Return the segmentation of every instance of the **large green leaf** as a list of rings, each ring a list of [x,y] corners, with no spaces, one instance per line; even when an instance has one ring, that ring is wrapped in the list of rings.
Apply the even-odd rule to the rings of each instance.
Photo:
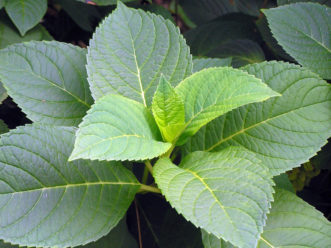
[[[73,148],[75,135],[73,127],[63,127],[36,125],[30,125],[19,128],[1,136],[0,143],[0,227],[0,239],[23,246],[64,247],[81,245],[96,240],[105,235],[122,219],[140,186],[133,174],[118,163],[94,162],[87,160],[81,160],[73,162],[68,162],[68,158]]]
[[[138,248],[137,242],[136,241],[132,236],[129,231],[126,222],[126,218],[123,218],[118,224],[115,228],[112,229],[108,235],[100,239],[94,243],[91,243],[87,245],[79,247],[82,248]],[[2,248],[1,245],[0,248]]]
[[[261,236],[258,246],[262,248],[283,247],[294,247],[325,248],[331,246],[331,224],[321,213],[298,197],[294,194],[286,190],[281,189],[277,189],[274,198],[274,202],[268,217],[267,223]]]
[[[0,119],[0,134],[2,134],[8,132],[9,130],[7,126],[3,121],[3,120]]]
[[[150,105],[161,74],[174,86],[192,73],[192,60],[189,49],[180,33],[178,28],[168,20],[166,22],[163,17],[139,10],[128,8],[119,2],[118,7],[109,17],[105,19],[101,25],[96,31],[90,43],[87,68],[89,77],[89,82],[93,97],[97,99],[104,95],[111,93],[116,93],[141,102],[145,105]]]
[[[258,36],[254,30],[256,29],[253,18],[243,15],[238,14],[234,14],[229,16],[225,16],[204,24],[192,29],[185,33],[185,37],[191,49],[193,55],[200,56],[206,56],[209,54],[214,57],[211,51],[227,43],[229,48],[231,46],[229,45],[237,40],[250,39],[248,40],[258,41]],[[236,46],[235,42],[233,45]]]
[[[154,158],[164,153],[170,148],[171,144],[162,142],[158,128],[149,109],[145,108],[143,104],[137,102],[127,98],[117,95],[109,95],[99,99],[88,112],[79,126],[74,150],[70,158],[72,160],[80,158],[96,160],[142,160]]]
[[[40,122],[58,125],[66,125],[71,126],[78,125],[93,101],[89,91],[85,68],[86,60],[86,51],[78,47],[63,43],[52,41],[54,42],[32,42],[12,45],[0,51],[0,79],[6,88],[8,93],[27,115],[28,118],[35,122]]]
[[[179,2],[184,10],[195,23],[200,24],[204,23],[226,14],[237,12],[242,12],[249,15],[255,16],[259,16],[259,9],[263,6],[264,0],[237,0],[233,1],[215,0],[180,0]]]
[[[231,57],[229,58],[220,59],[218,58],[197,58],[193,60],[193,72],[197,72],[203,69],[206,69],[212,67],[218,67],[231,66],[232,59]]]
[[[19,43],[27,41],[35,40],[39,41],[44,40],[52,40],[52,37],[42,25],[38,25],[29,31],[23,36],[20,35],[17,31],[12,23],[4,16],[0,14],[0,49],[4,48],[10,45],[15,43]]]
[[[26,32],[38,24],[46,12],[47,8],[47,0],[10,0],[6,2],[5,7],[6,11],[13,22],[18,29],[21,35],[24,36]]]
[[[263,62],[265,59],[264,53],[262,49],[258,43],[249,39],[238,39],[234,40],[230,40],[221,44],[208,52],[206,55],[212,57],[218,57],[223,58],[232,57],[232,67],[240,67],[245,65],[254,63]]]
[[[283,96],[270,99],[262,103],[251,104],[235,110],[215,120],[204,127],[189,141],[185,147],[186,151],[204,150],[209,151],[217,151],[232,145],[240,145],[256,153],[263,163],[268,166],[274,176],[298,166],[306,161],[317,152],[331,134],[331,86],[321,79],[318,75],[296,65],[280,62],[265,62],[260,64],[250,65],[244,68],[248,73],[260,78],[272,89],[278,92]]]
[[[331,246],[331,224],[321,213],[298,197],[293,193],[276,187],[276,192],[270,213],[269,213],[266,225],[258,243],[257,247],[262,248],[290,247],[301,248],[325,248]],[[231,244],[227,243],[222,240],[218,239],[213,235],[202,232],[202,235],[205,248],[234,248]]]
[[[0,103],[1,105],[2,101],[6,99],[7,97],[7,93],[3,86],[1,82],[0,83]]]
[[[326,79],[331,79],[331,8],[314,3],[295,3],[297,4],[286,5],[276,8],[265,10],[264,11],[270,26],[272,33],[284,50],[302,65],[319,74]]]
[[[94,1],[90,0],[77,0],[77,1],[86,3],[91,2],[93,2],[98,5],[115,5],[116,3],[120,1],[123,2],[130,2],[135,0],[92,0]]]
[[[279,5],[283,5],[288,4],[300,2],[313,2],[323,4],[329,6],[331,5],[331,1],[329,0],[277,0],[277,4]]]
[[[156,164],[153,171],[156,182],[160,189],[172,206],[187,219],[197,226],[202,228],[220,238],[221,237],[240,247],[255,247],[266,220],[266,215],[269,209],[273,190],[271,176],[267,170],[260,162],[253,153],[239,147],[232,147],[217,153],[196,152],[189,155],[184,159],[178,167],[172,163],[170,159],[166,158],[160,159]]]
[[[279,96],[279,94],[271,89],[259,79],[240,70],[227,67],[222,67],[218,68],[209,68],[196,73],[182,81],[175,89],[178,95],[180,95],[184,102],[185,108],[186,127],[182,137],[183,141],[187,137],[193,135],[203,126],[214,119],[236,108],[250,103],[263,101],[274,96]]]
[[[185,126],[185,115],[184,104],[181,98],[177,95],[175,91],[167,80],[162,76],[161,76],[159,85],[157,89],[153,98],[152,107],[153,114],[156,122],[160,129],[162,136],[165,141],[172,142]]]

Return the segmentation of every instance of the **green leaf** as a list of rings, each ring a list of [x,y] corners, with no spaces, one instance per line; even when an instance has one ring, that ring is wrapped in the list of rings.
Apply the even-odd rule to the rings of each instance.
[[[268,217],[267,223],[261,236],[258,246],[262,248],[279,247],[298,247],[321,248],[330,247],[331,243],[331,224],[321,213],[298,197],[294,194],[286,190],[281,189],[277,189],[274,198],[274,202]]]
[[[178,85],[175,90],[178,95],[183,99],[185,107],[186,128],[182,135],[182,140],[189,136],[193,135],[203,126],[214,119],[240,106],[255,102],[263,101],[274,96],[279,96],[279,94],[270,89],[270,88],[259,79],[240,70],[227,67],[221,67],[219,68],[211,68],[200,71],[187,78]]]
[[[247,16],[239,14],[232,14],[234,15],[225,16],[209,22],[192,29],[185,33],[185,37],[193,55],[200,56],[217,57],[212,54],[211,51],[217,48],[227,44],[227,47],[230,47],[231,43],[241,40],[249,40],[258,41],[259,38],[255,31],[256,27],[254,23],[254,18]],[[236,44],[234,43],[234,47]]]
[[[153,173],[157,184],[166,198],[174,208],[188,220],[197,226],[202,228],[218,237],[222,237],[235,245],[246,248],[255,247],[266,220],[266,215],[270,206],[270,201],[272,201],[273,183],[271,176],[267,170],[253,154],[245,149],[238,147],[231,147],[216,153],[196,152],[189,155],[184,159],[178,167],[172,163],[170,159],[166,158],[160,159],[154,167]]]
[[[202,240],[204,248],[237,248],[231,244],[232,243],[227,242],[222,239],[219,239],[213,235],[208,233],[202,229],[201,232],[202,236]]]
[[[131,172],[118,163],[94,162],[86,160],[81,160],[73,162],[68,162],[68,158],[73,148],[75,128],[38,125],[28,125],[11,131],[1,136],[0,145],[0,166],[1,170],[0,179],[0,238],[7,242],[24,246],[51,247],[64,247],[81,245],[98,239],[105,235],[118,224],[124,215],[140,187],[139,183]]]
[[[38,24],[46,12],[47,8],[47,0],[9,0],[11,1],[6,1],[5,8],[8,15],[18,29],[21,35],[24,36],[26,32]]]
[[[179,2],[181,6],[182,6],[184,10],[194,22],[198,24],[202,24],[221,16],[231,13],[238,12],[242,12],[246,14],[258,17],[260,13],[259,14],[259,9],[263,6],[264,0],[238,0],[234,1],[214,0],[180,0]]]
[[[17,31],[12,23],[4,16],[0,14],[0,49],[4,48],[12,44],[19,43],[27,41],[35,40],[39,41],[44,40],[50,40],[54,39],[52,37],[42,25],[38,25],[29,31],[23,36],[20,35]]]
[[[297,4],[286,5],[276,8],[264,10],[266,16],[273,35],[286,52],[302,65],[319,74],[326,79],[331,79],[331,17],[331,9],[325,6],[313,3],[295,3]]]
[[[172,142],[185,126],[185,115],[184,104],[181,98],[177,95],[175,91],[167,80],[162,76],[161,76],[159,85],[155,93],[152,104],[152,109],[154,117],[163,137],[164,141]]]
[[[5,0],[0,0],[0,9],[2,9],[3,8],[5,4]]]
[[[146,4],[139,6],[139,8],[145,11],[148,11],[157,15],[161,15],[164,19],[167,19],[174,23],[175,23],[174,19],[170,11],[161,5],[156,4],[152,3],[154,4],[150,4],[146,5]]]
[[[313,2],[323,4],[329,6],[331,5],[331,1],[329,0],[277,0],[277,5],[282,5],[294,3],[303,2]]]
[[[8,132],[9,130],[7,126],[3,121],[3,120],[0,119],[0,134],[2,134]]]
[[[75,147],[70,159],[72,160],[80,158],[95,160],[142,160],[154,158],[164,153],[170,148],[171,144],[160,142],[161,138],[156,124],[150,111],[146,108],[142,104],[127,98],[117,95],[108,95],[98,100],[87,113],[79,127],[76,137]]]
[[[3,86],[1,82],[0,83],[0,103],[1,105],[2,101],[4,101],[7,97],[8,96],[6,91]]]
[[[87,245],[80,247],[81,248],[138,248],[137,242],[136,241],[132,236],[128,229],[126,222],[126,218],[123,218],[118,224],[115,228],[112,229],[108,235],[100,239],[94,243],[91,243]]]
[[[203,69],[206,69],[212,67],[220,67],[231,66],[232,59],[231,57],[229,58],[225,58],[221,59],[217,58],[198,58],[193,60],[193,72],[197,72]]]
[[[0,79],[6,88],[8,93],[32,121],[58,125],[74,126],[81,122],[82,118],[85,114],[93,100],[90,94],[86,77],[86,71],[85,67],[86,59],[86,51],[78,47],[63,43],[52,41],[54,42],[32,42],[12,45],[0,51]]]
[[[249,65],[244,68],[248,73],[260,78],[273,90],[279,92],[282,96],[270,99],[262,103],[251,104],[232,111],[210,123],[199,131],[184,147],[187,152],[199,150],[210,151],[218,151],[228,146],[235,145],[240,145],[254,152],[269,168],[273,175],[277,175],[300,165],[314,155],[326,142],[331,133],[331,110],[330,106],[331,96],[331,87],[317,75],[299,66],[281,62],[265,62],[259,64]]]
[[[254,63],[263,62],[265,59],[264,53],[261,47],[256,42],[249,39],[238,39],[234,40],[231,40],[223,43],[213,49],[206,54],[208,56],[224,58],[228,57],[232,57],[232,67],[240,67],[245,65]]]
[[[94,0],[90,2],[92,2],[96,3],[98,5],[114,5],[118,3],[119,2],[131,2],[136,0]],[[90,1],[88,1],[84,0],[77,0],[77,1],[86,3]]]
[[[283,173],[277,176],[273,177],[273,179],[276,185],[276,187],[284,189],[289,191],[295,193],[294,187],[289,179],[288,175],[285,173]]]
[[[119,2],[118,7],[108,18],[106,18],[97,30],[90,42],[87,67],[90,86],[94,99],[97,99],[104,95],[112,93],[119,94],[137,101],[144,103],[145,106],[150,105],[161,74],[174,86],[192,73],[192,60],[189,49],[180,33],[178,28],[168,20],[150,13],[125,7],[125,5]]]

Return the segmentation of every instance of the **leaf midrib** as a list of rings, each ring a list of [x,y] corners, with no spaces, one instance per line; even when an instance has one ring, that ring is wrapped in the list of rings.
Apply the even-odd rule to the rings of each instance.
[[[138,186],[140,185],[139,183],[129,182],[124,182],[120,181],[116,182],[98,181],[99,182],[89,182],[73,184],[60,185],[56,186],[40,187],[40,188],[25,190],[13,192],[4,193],[0,193],[0,197],[2,195],[12,195],[25,193],[30,192],[49,190],[56,189],[64,189],[76,187],[85,187],[94,186],[113,185],[134,185]]]

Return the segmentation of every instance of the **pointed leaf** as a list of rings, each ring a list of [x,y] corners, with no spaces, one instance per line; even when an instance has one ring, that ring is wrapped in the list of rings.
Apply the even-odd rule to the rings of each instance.
[[[68,163],[68,158],[73,148],[74,140],[74,128],[36,125],[28,125],[9,132],[1,136],[0,145],[0,238],[7,242],[24,246],[51,247],[64,247],[81,245],[96,240],[105,235],[122,219],[140,186],[133,174],[118,163],[94,162],[83,160]]]
[[[206,69],[212,67],[220,67],[231,66],[232,59],[231,57],[229,58],[220,59],[218,58],[202,58],[194,59],[193,62],[193,72],[197,72],[203,69]]]
[[[273,185],[270,174],[255,156],[254,154],[240,147],[231,147],[220,152],[216,153],[197,152],[189,155],[183,160],[179,167],[173,164],[168,158],[160,159],[155,166],[153,172],[156,182],[162,192],[173,207],[187,219],[197,226],[202,228],[218,237],[221,237],[240,247],[255,247],[260,234],[265,223],[267,213],[272,199]]]
[[[286,5],[276,8],[265,10],[263,10],[268,20],[269,25],[274,36],[285,51],[302,65],[319,74],[326,79],[331,79],[331,12],[331,8],[314,3],[295,3],[297,4]]]
[[[3,121],[3,120],[0,119],[0,134],[2,134],[8,132],[9,130],[7,126]]]
[[[12,45],[0,51],[0,79],[6,88],[8,93],[32,121],[58,125],[71,126],[78,125],[93,101],[88,88],[85,65],[86,61],[85,54],[85,50],[78,47],[63,43],[53,41],[51,42],[33,42]]]
[[[23,37],[26,32],[38,24],[46,12],[47,8],[47,0],[10,0],[6,1],[5,8],[8,15],[16,26],[20,32]]]
[[[181,138],[183,141],[187,137],[193,135],[203,126],[214,119],[238,107],[249,103],[263,101],[274,96],[278,96],[280,95],[272,90],[259,79],[240,70],[227,67],[221,67],[219,68],[211,68],[198,72],[187,78],[179,85],[175,89],[178,95],[180,95],[184,102],[185,108],[186,128]]]
[[[185,122],[185,115],[184,104],[181,98],[177,95],[175,91],[167,80],[162,76],[161,76],[159,85],[156,91],[153,99],[152,108],[153,114],[156,121],[160,129],[162,135],[165,141],[172,142],[176,137],[182,130],[184,126]]]
[[[283,96],[270,99],[262,103],[256,103],[241,107],[215,120],[202,129],[187,143],[185,150],[189,152],[198,150],[217,151],[232,145],[240,145],[254,152],[269,168],[273,175],[278,175],[305,162],[317,152],[326,142],[331,133],[331,110],[330,106],[331,96],[331,87],[317,75],[296,65],[280,62],[267,62],[258,64],[246,66],[245,71],[261,79],[272,89],[278,92]]]
[[[111,93],[119,94],[143,103],[146,106],[151,104],[153,96],[158,84],[161,73],[165,76],[168,81],[174,86],[192,73],[192,60],[189,49],[180,33],[178,28],[168,20],[166,21],[163,17],[139,10],[128,8],[119,2],[118,7],[108,18],[106,18],[97,30],[90,42],[90,46],[88,50],[88,62],[87,67],[90,86],[94,99],[97,99],[104,95]]]
[[[142,104],[127,98],[117,95],[108,95],[98,100],[87,113],[79,127],[76,137],[75,147],[70,159],[72,160],[80,158],[95,160],[142,160],[154,158],[164,153],[170,148],[171,144],[160,142],[161,138],[156,124],[150,111],[146,108]]]

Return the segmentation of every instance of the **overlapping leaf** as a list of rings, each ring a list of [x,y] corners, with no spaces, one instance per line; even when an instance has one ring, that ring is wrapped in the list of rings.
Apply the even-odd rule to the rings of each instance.
[[[166,141],[172,142],[185,126],[185,115],[184,104],[181,98],[177,95],[175,91],[170,84],[162,75],[160,81],[160,82],[153,99],[152,108],[153,113],[155,120],[157,124],[160,129],[163,139]]]
[[[317,75],[296,65],[280,62],[267,62],[244,67],[247,72],[261,79],[272,89],[278,92],[283,96],[270,99],[262,103],[256,103],[241,107],[213,121],[199,131],[186,145],[186,151],[204,150],[209,151],[217,151],[231,145],[240,145],[256,153],[263,162],[271,170],[272,174],[276,175],[298,166],[314,155],[327,140],[331,133],[331,87]]]
[[[267,222],[263,232],[259,240],[257,247],[262,248],[289,247],[322,248],[329,247],[331,244],[331,223],[319,212],[313,207],[308,204],[291,192],[277,188],[274,201],[272,204],[271,210],[268,216]],[[203,243],[205,248],[234,248],[232,245],[220,239],[217,239],[214,235],[202,232]]]
[[[127,98],[117,95],[108,95],[98,100],[91,108],[81,124],[79,125],[79,129],[76,135],[75,147],[70,159],[74,160],[80,158],[96,160],[142,160],[154,158],[164,153],[170,148],[171,144],[162,142],[158,128],[149,110],[142,104]]]
[[[74,138],[74,129],[70,127],[63,127],[35,125],[30,125],[19,128],[1,136],[0,145],[0,227],[0,239],[23,246],[50,247],[64,247],[81,245],[98,239],[108,233],[123,217],[140,186],[133,174],[118,163],[94,162],[83,160],[68,163],[68,158],[73,148]]]
[[[232,59],[231,57],[229,58],[220,59],[218,58],[198,58],[193,60],[193,72],[197,72],[203,69],[206,69],[212,67],[218,67],[231,66]]]
[[[26,32],[38,24],[46,12],[47,8],[47,0],[12,0],[6,1],[5,8],[7,13],[20,32],[23,37]]]
[[[3,86],[1,82],[0,83],[0,103],[1,105],[2,101],[6,99],[7,97],[7,93]]]
[[[213,234],[220,238],[221,237],[240,247],[255,247],[263,228],[272,197],[272,183],[271,176],[267,170],[253,154],[245,149],[238,147],[231,147],[216,153],[196,152],[187,156],[178,167],[171,162],[168,158],[160,159],[155,166],[153,172],[156,182],[162,192],[173,207],[187,219],[196,225]]]
[[[0,134],[2,134],[8,132],[9,130],[7,126],[3,121],[3,120],[0,119]]]
[[[97,30],[90,42],[87,67],[90,86],[94,99],[97,99],[104,95],[111,93],[116,93],[140,102],[144,103],[145,106],[150,105],[161,74],[174,86],[192,73],[192,60],[189,49],[180,33],[178,28],[174,24],[160,16],[138,10],[128,8],[119,2],[118,7],[108,18],[106,18]]]
[[[4,16],[0,14],[0,49],[4,48],[12,44],[17,43],[34,40],[38,41],[45,40],[52,40],[52,37],[42,25],[38,25],[29,31],[23,36],[20,35],[16,30],[12,23],[8,20]]]
[[[93,101],[87,84],[85,66],[86,60],[85,56],[86,54],[85,50],[68,44],[57,42],[30,42],[10,46],[0,51],[0,79],[10,95],[23,111],[27,114],[28,118],[35,122],[40,122],[58,125],[66,125],[71,126],[78,125]]]
[[[249,103],[263,101],[274,96],[279,96],[279,94],[271,89],[259,79],[242,71],[228,67],[222,67],[218,68],[211,68],[198,72],[187,78],[176,87],[176,93],[181,96],[184,102],[185,108],[186,127],[182,136],[183,141],[186,137],[194,135],[200,128],[209,122],[231,110]]]
[[[269,23],[269,25],[274,36],[287,53],[302,65],[319,74],[326,79],[331,79],[331,12],[331,8],[314,3],[295,3],[297,4],[285,5],[277,8],[265,10],[264,11]]]
[[[91,1],[98,5],[114,5],[118,2],[120,1],[122,2],[126,2],[135,1],[133,0],[95,0]],[[77,1],[83,2],[85,3],[89,1],[84,0],[78,0]]]

